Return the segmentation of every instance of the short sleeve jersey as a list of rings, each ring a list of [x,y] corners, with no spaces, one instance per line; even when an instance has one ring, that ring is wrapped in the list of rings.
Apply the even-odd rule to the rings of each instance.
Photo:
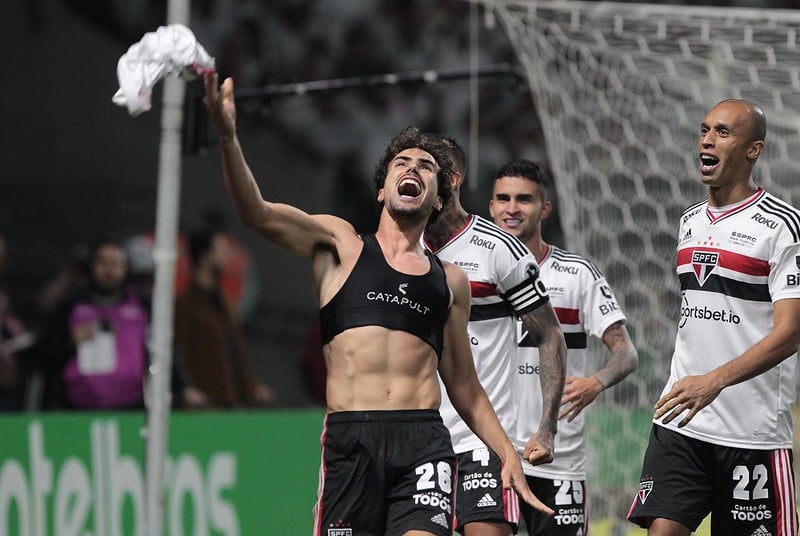
[[[686,376],[703,374],[736,358],[769,333],[773,327],[773,304],[779,300],[800,298],[800,211],[760,189],[753,196],[721,213],[710,212],[707,201],[696,204],[685,211],[680,221],[676,265],[682,295],[676,342],[668,381],[662,394],[667,392],[677,380]],[[680,433],[715,444],[746,449],[792,448],[792,410],[797,382],[797,356],[794,355],[754,378],[726,388],[685,426],[678,429],[677,418],[666,426]]]
[[[441,259],[452,263],[463,269],[469,277],[471,292],[471,310],[468,328],[473,357],[479,379],[491,402],[504,429],[511,436],[516,416],[516,384],[514,368],[516,360],[515,315],[527,313],[547,303],[548,296],[539,276],[539,268],[533,256],[523,243],[488,220],[476,215],[471,215],[466,225],[435,253]],[[485,446],[457,414],[442,385],[442,397],[441,414],[446,425],[450,431],[456,454]]]
[[[567,363],[566,376],[587,376],[587,334],[600,338],[609,326],[625,319],[614,294],[600,270],[590,261],[580,256],[551,245],[540,263],[541,276],[547,287],[547,291],[562,328],[567,346]],[[538,376],[539,364],[539,352],[536,343],[519,322],[517,340],[519,347],[517,374],[520,380],[518,417],[514,444],[521,451],[538,428],[542,412],[542,395]],[[533,466],[524,461],[523,468],[526,474],[542,478],[576,480],[585,480],[585,466],[586,460],[584,430],[584,411],[570,423],[565,419],[559,420],[554,446],[555,458],[551,464]]]

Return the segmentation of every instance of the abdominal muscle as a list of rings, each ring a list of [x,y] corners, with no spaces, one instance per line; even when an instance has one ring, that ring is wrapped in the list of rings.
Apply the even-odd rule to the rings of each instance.
[[[365,326],[345,330],[323,347],[327,368],[327,404],[329,412],[344,411],[375,410],[439,409],[441,398],[437,373],[438,356],[430,345],[410,333],[377,326]]]

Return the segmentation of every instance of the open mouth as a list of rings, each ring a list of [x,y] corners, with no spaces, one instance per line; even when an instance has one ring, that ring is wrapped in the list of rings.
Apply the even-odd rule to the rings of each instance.
[[[422,192],[422,187],[418,180],[411,178],[405,178],[400,181],[398,188],[398,192],[401,196],[414,198],[419,196]]]
[[[719,158],[709,154],[702,153],[700,154],[701,168],[701,173],[708,174],[712,172],[720,162]]]

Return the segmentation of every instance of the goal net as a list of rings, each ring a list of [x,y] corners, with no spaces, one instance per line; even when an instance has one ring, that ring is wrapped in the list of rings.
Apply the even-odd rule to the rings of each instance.
[[[683,210],[706,195],[699,181],[698,140],[699,124],[709,107],[728,97],[749,99],[763,106],[768,120],[767,147],[756,168],[756,182],[796,207],[800,201],[800,51],[798,40],[800,13],[789,11],[551,0],[531,1],[483,0],[507,32],[526,75],[544,131],[567,247],[590,257],[601,266],[621,302],[640,355],[640,370],[602,396],[588,412],[590,512],[593,520],[623,520],[634,495],[654,404],[667,377],[680,305],[679,287],[674,271],[677,224]],[[599,344],[591,352],[605,360]]]

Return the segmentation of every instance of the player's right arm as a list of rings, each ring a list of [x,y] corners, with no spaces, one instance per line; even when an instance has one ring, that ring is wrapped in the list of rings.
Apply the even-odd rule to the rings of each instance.
[[[229,77],[219,87],[217,73],[211,72],[204,76],[207,107],[219,138],[225,184],[239,217],[243,224],[257,231],[272,243],[288,252],[309,258],[320,249],[335,249],[336,232],[342,231],[354,236],[355,232],[349,223],[336,217],[325,215],[311,215],[293,206],[264,200],[257,183],[246,161],[236,133],[236,115],[233,80]]]
[[[702,375],[686,376],[674,383],[669,392],[663,395],[656,403],[655,419],[661,419],[666,425],[686,411],[688,412],[677,426],[683,427],[702,409],[710,404],[723,389],[751,379],[773,368],[786,359],[795,355],[800,347],[800,298],[778,300],[773,307],[773,329],[764,337],[738,357]]]
[[[537,308],[521,315],[520,318],[528,332],[539,341],[540,369],[539,378],[542,396],[542,413],[537,431],[529,440],[522,455],[533,465],[548,463],[553,460],[554,437],[556,432],[560,406],[565,384],[566,364],[566,343],[556,314],[550,302],[546,302]]]
[[[529,489],[519,458],[514,447],[502,427],[488,397],[479,381],[473,362],[467,329],[470,307],[470,290],[468,278],[461,268],[449,263],[443,263],[449,288],[451,289],[453,300],[444,329],[444,347],[438,370],[449,397],[462,419],[483,442],[496,453],[503,463],[502,476],[504,489],[514,488],[523,500],[538,510],[548,515],[553,515],[554,511],[540,501]]]

